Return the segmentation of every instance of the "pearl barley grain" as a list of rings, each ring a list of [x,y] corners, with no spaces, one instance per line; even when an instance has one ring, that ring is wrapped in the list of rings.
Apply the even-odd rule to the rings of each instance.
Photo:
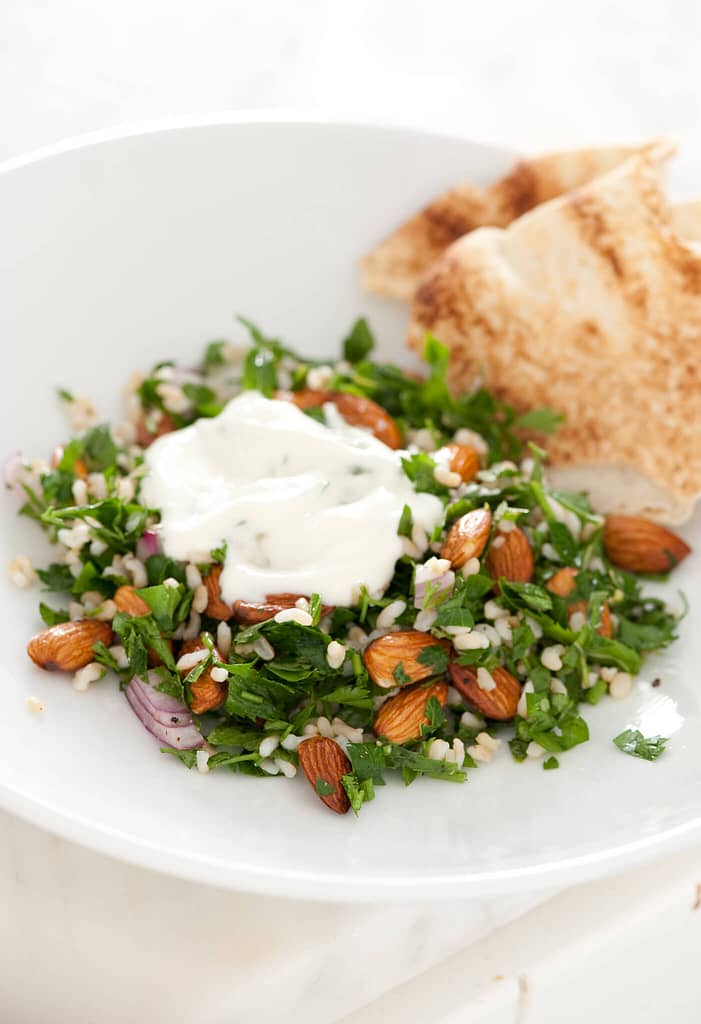
[[[8,565],[8,574],[13,584],[19,588],[24,589],[32,586],[38,578],[33,566],[31,559],[27,556],[19,555]]]
[[[633,678],[631,674],[619,670],[609,685],[609,694],[615,699],[619,700],[628,697],[632,690],[633,684]]]
[[[543,648],[540,659],[543,666],[551,671],[558,672],[562,667],[562,663],[561,656],[564,652],[564,647],[561,645],[554,645]]]
[[[312,616],[306,611],[295,607],[281,610],[274,617],[274,621],[278,623],[293,622],[303,626],[311,626],[313,622]]]
[[[327,646],[326,655],[326,659],[328,664],[331,668],[336,670],[340,668],[345,659],[346,653],[346,647],[336,640],[332,640]]]

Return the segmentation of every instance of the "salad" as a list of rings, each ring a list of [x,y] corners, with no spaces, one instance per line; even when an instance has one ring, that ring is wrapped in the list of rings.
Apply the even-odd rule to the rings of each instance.
[[[361,318],[345,339],[341,358],[327,363],[304,358],[246,322],[252,341],[245,351],[220,340],[209,344],[195,369],[164,361],[129,383],[126,419],[112,426],[97,423],[90,402],[60,391],[78,435],[55,451],[49,463],[17,456],[6,469],[7,483],[21,496],[21,514],[33,518],[56,546],[52,563],[36,570],[27,556],[18,556],[10,571],[19,586],[38,580],[55,599],[38,605],[45,628],[28,643],[28,654],[39,668],[68,672],[77,691],[115,675],[134,714],[167,753],[190,769],[293,778],[301,768],[321,802],[337,813],[360,809],[393,772],[407,784],[422,776],[462,784],[468,770],[487,765],[497,754],[558,769],[562,754],[589,739],[586,706],[629,694],[646,653],[667,647],[676,637],[679,619],[660,599],[643,593],[644,576],[669,572],[690,550],[680,538],[657,524],[631,516],[597,516],[582,495],[557,492],[548,486],[545,452],[531,440],[557,429],[559,417],[547,408],[520,415],[482,388],[455,398],[445,385],[449,351],[430,335],[426,339],[424,376],[373,360],[374,336]],[[323,519],[309,513],[310,470],[295,472],[309,490],[275,496],[282,469],[260,466],[268,488],[265,534],[245,517],[217,533],[227,503],[250,493],[239,478],[207,500],[207,549],[190,549],[177,503],[189,500],[199,516],[210,477],[200,457],[196,487],[182,493],[167,489],[187,478],[186,460],[220,434],[235,412],[263,429],[292,430],[305,438],[293,459],[337,443],[354,458],[333,509],[322,481]],[[371,586],[363,577],[344,590],[324,546],[326,525],[358,507],[374,509],[389,489],[399,503],[388,540],[382,532],[394,506],[382,504],[377,530],[357,531],[329,551],[346,552],[344,573],[379,571]],[[285,563],[274,591],[260,590],[281,558],[278,534],[294,520],[296,533],[283,558],[317,550],[323,588],[284,587]],[[653,760],[664,751],[665,740],[628,730],[614,741],[626,753]],[[251,464],[238,419],[228,451]],[[149,503],[155,493],[167,494],[168,508]],[[367,571],[363,558],[372,542],[376,555]],[[232,525],[252,531],[238,542]],[[294,580],[305,579],[305,553]]]

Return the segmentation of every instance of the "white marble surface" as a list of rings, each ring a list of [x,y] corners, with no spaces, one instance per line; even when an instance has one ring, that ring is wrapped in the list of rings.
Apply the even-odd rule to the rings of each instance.
[[[494,901],[455,902],[441,907],[419,904],[353,906],[290,901],[226,892],[162,876],[83,850],[0,812],[0,1019],[7,1024],[64,1024],[124,1024],[148,1019],[179,1024],[230,1024],[264,1013],[267,1024],[277,1024],[303,1011],[306,1024],[331,1024],[430,967],[547,897],[542,894]]]
[[[701,7],[695,0],[589,0],[587,4],[543,0],[479,3],[468,0],[296,0],[119,0],[6,0],[0,7],[0,159],[83,131],[194,111],[280,107],[441,128],[530,150],[593,141],[631,140],[655,134],[675,134],[682,143],[678,177],[693,191],[701,161],[697,129],[701,107],[698,66]],[[544,897],[440,907],[342,907],[310,905],[222,893],[146,872],[91,854],[0,813],[0,1017],[12,1024],[36,1024],[48,1020],[106,1024],[151,1018],[193,1024],[229,1024],[263,1010],[270,1024],[303,1009],[309,1023],[330,1024],[460,949]],[[418,991],[449,989],[463,961],[457,959],[403,991],[402,1021],[431,1020]],[[469,1019],[499,1022],[526,1019],[506,996],[502,1004]],[[557,904],[538,909],[532,925],[549,935],[559,920]],[[628,908],[641,907],[647,881],[630,880]],[[516,941],[501,932],[489,939],[494,961]],[[585,902],[608,898],[616,883],[586,889]],[[672,862],[653,876],[658,886],[680,869]],[[385,1003],[383,1016],[357,1016],[357,1023],[392,1019]],[[516,958],[509,990],[518,993]]]

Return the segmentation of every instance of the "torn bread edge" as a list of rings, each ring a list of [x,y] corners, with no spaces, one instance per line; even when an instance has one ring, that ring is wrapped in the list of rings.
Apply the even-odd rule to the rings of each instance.
[[[472,387],[478,369],[483,371],[485,385],[519,408],[547,403],[564,412],[570,422],[547,445],[554,459],[548,473],[554,486],[588,493],[597,511],[636,514],[674,524],[687,520],[701,491],[701,392],[668,376],[662,395],[653,374],[655,355],[642,355],[646,334],[664,345],[660,332],[660,310],[667,316],[668,341],[690,367],[695,361],[695,347],[701,348],[701,201],[668,207],[658,181],[669,149],[664,147],[639,156],[576,192],[546,203],[503,230],[489,228],[476,231],[451,246],[424,278],[413,306],[409,343],[419,351],[427,329],[451,348],[451,383],[454,388]],[[530,274],[528,241],[543,252],[553,241],[548,231],[559,232],[562,252],[579,246],[583,272],[600,277],[596,285],[609,290],[617,313],[624,309],[625,363],[645,360],[646,383],[624,429],[625,407],[611,413],[594,365],[599,354],[601,375],[612,369],[611,355],[606,353],[607,340],[620,345],[620,336],[612,332],[604,300],[598,325],[594,314],[594,340],[582,338],[582,310],[569,317],[560,298],[578,275],[557,279],[557,251],[545,254],[546,273],[541,265],[525,283],[520,276]],[[635,241],[636,225],[625,223],[615,201],[628,189],[630,210],[639,217],[639,243],[659,240],[655,255],[666,253],[670,262],[683,260],[687,286],[692,280],[691,295],[670,293],[668,305],[654,299],[649,328],[621,296],[629,282],[614,277],[611,262],[631,260],[626,234],[630,228]],[[578,362],[582,372],[581,395],[574,396],[571,364],[569,388],[551,374],[554,358]],[[572,235],[572,207],[587,211],[588,226]],[[509,245],[516,232],[521,234],[520,266],[510,263]],[[664,406],[666,419],[657,431],[652,427],[652,404]],[[661,286],[669,286],[670,268],[660,259],[658,278]],[[643,267],[643,279],[651,294],[655,292],[655,272]],[[681,408],[667,408],[671,394],[680,391]],[[581,431],[571,427],[573,408],[580,413]],[[569,401],[558,403],[558,384]],[[628,373],[628,392],[637,398]],[[638,259],[646,261],[650,255],[642,249]],[[660,376],[666,365],[659,355]],[[674,317],[675,298],[681,315]],[[631,426],[639,432],[632,443]],[[543,332],[554,331],[544,343]]]
[[[581,148],[547,153],[535,157],[518,160],[506,175],[484,188],[464,182],[443,193],[397,228],[362,259],[361,268],[364,287],[371,292],[409,302],[422,276],[434,261],[454,242],[469,232],[484,226],[505,227],[539,205],[583,185],[615,168],[634,155],[654,152],[657,159],[665,159],[677,149],[672,140],[656,139],[637,145]]]

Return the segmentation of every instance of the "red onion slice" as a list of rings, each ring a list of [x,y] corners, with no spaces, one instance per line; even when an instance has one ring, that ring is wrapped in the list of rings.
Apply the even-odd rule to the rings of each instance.
[[[169,695],[161,693],[134,676],[125,690],[126,697],[132,709],[147,730],[165,745],[180,750],[194,749],[203,745],[204,738],[192,721],[191,713],[184,704]],[[182,724],[165,724],[162,720],[164,716],[179,717]],[[160,710],[151,710],[155,703]]]
[[[23,465],[21,454],[19,452],[9,456],[4,460],[2,468],[2,475],[4,484],[7,489],[12,490],[19,497],[26,496],[21,486],[20,479],[20,475]]]
[[[443,574],[432,579],[423,582],[415,583],[414,602],[414,607],[421,610],[427,594],[427,587],[430,582],[432,595],[445,591],[452,591],[455,580],[455,575],[452,570],[448,570]]]
[[[144,562],[148,557],[161,553],[160,539],[158,533],[150,529],[146,529],[137,543],[137,557]]]
[[[192,713],[179,700],[154,688],[152,684],[145,683],[135,676],[130,683],[135,696],[143,706],[145,710],[151,714],[157,722],[168,727],[176,726],[181,728],[192,724]]]

